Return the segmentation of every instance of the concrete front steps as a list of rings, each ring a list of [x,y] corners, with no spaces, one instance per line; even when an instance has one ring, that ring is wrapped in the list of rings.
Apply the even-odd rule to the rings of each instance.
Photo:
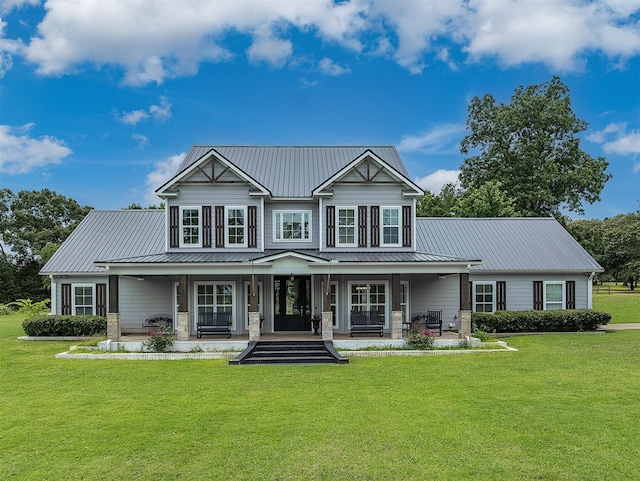
[[[248,344],[248,348],[235,358],[229,361],[230,364],[345,364],[350,362],[335,351],[332,341],[253,341]]]

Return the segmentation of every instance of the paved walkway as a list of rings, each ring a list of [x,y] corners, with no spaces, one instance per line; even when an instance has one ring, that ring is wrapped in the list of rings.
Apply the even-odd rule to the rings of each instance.
[[[640,323],[621,323],[617,324],[608,324],[604,326],[601,327],[602,330],[634,330],[640,329]]]

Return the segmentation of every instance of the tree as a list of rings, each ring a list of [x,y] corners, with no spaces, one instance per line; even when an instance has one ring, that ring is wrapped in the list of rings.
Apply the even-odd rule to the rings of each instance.
[[[15,256],[22,258],[35,258],[48,243],[61,244],[92,208],[88,206],[81,206],[74,200],[58,194],[47,189],[40,191],[21,191],[15,194],[10,189],[1,189],[0,194],[0,240],[10,247]]]
[[[520,216],[515,206],[515,200],[507,195],[501,188],[501,182],[489,181],[480,186],[479,188],[466,190],[460,197],[454,209],[455,215],[461,217],[513,217]]]
[[[443,186],[439,194],[435,195],[428,191],[426,191],[422,199],[418,202],[417,209],[417,215],[424,217],[452,217],[456,205],[462,192],[453,184],[449,183]]]
[[[629,284],[631,290],[633,290],[640,279],[640,212],[636,213],[622,214],[610,219],[605,219],[605,232],[604,267],[609,269],[615,273],[616,278],[621,280]]]
[[[603,157],[593,158],[580,148],[580,139],[576,136],[589,126],[585,121],[578,119],[571,108],[568,87],[556,76],[544,84],[516,88],[509,104],[498,103],[490,93],[481,98],[473,98],[468,108],[467,128],[470,132],[461,141],[461,154],[469,156],[464,159],[460,177],[462,188],[478,188],[489,181],[499,181],[507,195],[515,199],[515,209],[525,216],[560,216],[561,208],[582,213],[582,202],[592,203],[600,200],[600,194],[610,175],[606,173],[608,163]]]

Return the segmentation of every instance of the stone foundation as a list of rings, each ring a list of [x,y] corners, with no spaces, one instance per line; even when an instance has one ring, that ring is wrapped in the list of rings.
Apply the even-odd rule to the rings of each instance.
[[[322,312],[322,324],[321,328],[322,332],[322,341],[333,341],[333,314],[330,310],[329,312]]]
[[[459,319],[459,338],[464,339],[467,337],[471,336],[471,310],[460,310],[458,315]]]
[[[119,342],[121,339],[121,317],[120,313],[107,313],[107,338],[115,342]]]
[[[189,312],[178,312],[178,317],[176,327],[176,337],[178,341],[189,341]]]
[[[248,312],[249,322],[249,341],[259,341],[261,333],[260,330],[260,312]]]
[[[402,339],[402,311],[392,311],[391,316],[391,339]]]

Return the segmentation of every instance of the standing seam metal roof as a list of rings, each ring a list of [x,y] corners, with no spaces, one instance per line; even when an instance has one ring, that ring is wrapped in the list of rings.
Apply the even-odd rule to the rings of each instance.
[[[184,171],[213,149],[270,191],[274,197],[301,198],[310,197],[313,189],[324,182],[365,152],[369,150],[382,159],[391,167],[410,180],[408,173],[395,147],[391,146],[333,146],[329,147],[315,146],[226,146],[201,145],[193,146],[185,158],[176,175]]]

